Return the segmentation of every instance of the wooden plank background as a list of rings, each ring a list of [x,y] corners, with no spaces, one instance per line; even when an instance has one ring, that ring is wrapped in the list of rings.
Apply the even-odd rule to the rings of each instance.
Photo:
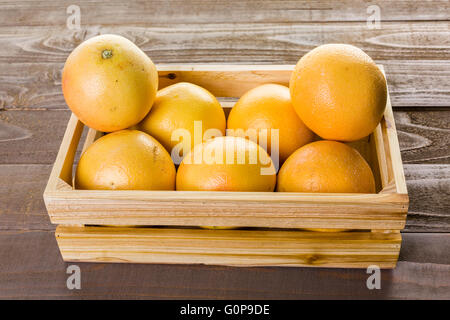
[[[315,298],[450,298],[450,108],[450,1],[325,1],[321,0],[309,1],[200,1],[196,0],[158,1],[115,1],[0,1],[0,298],[265,298],[280,299]],[[61,70],[67,55],[85,39],[101,33],[118,33],[134,41],[157,63],[294,64],[304,53],[318,45],[330,42],[350,43],[360,47],[385,67],[396,120],[410,199],[410,207],[399,264],[396,270],[382,272],[382,289],[369,291],[365,288],[366,270],[310,269],[298,268],[252,268],[248,269],[207,266],[82,264],[82,291],[70,291],[65,287],[67,266],[60,257],[42,198],[42,193],[70,114],[61,93]],[[67,6],[77,4],[81,10],[81,30],[69,30],[66,25]],[[380,29],[371,29],[367,27],[368,7],[373,4],[379,5],[381,17]]]

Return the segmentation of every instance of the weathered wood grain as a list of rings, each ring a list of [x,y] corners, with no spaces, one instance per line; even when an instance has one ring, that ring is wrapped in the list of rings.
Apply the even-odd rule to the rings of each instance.
[[[16,110],[0,111],[0,164],[52,164],[55,160],[57,151],[59,147],[70,116],[70,112],[66,106],[63,110],[34,111],[30,110]],[[418,164],[423,163],[450,164],[450,150],[448,146],[450,142],[450,110],[432,111],[416,110],[418,111],[398,111],[394,112],[400,145],[402,152],[402,159],[404,164]]]
[[[450,299],[450,263],[448,255],[442,254],[450,251],[450,234],[405,234],[399,261],[396,270],[383,270],[381,274],[381,290],[369,290],[365,287],[368,275],[364,269],[350,269],[338,270],[334,269],[288,268],[241,268],[195,265],[185,266],[181,265],[95,264],[77,263],[81,269],[81,290],[68,290],[66,286],[66,267],[73,263],[64,263],[60,256],[53,233],[49,231],[0,231],[0,299],[25,298],[54,299],[77,299],[81,298],[106,299],[143,298],[196,299],[315,299],[319,298],[370,299],[402,298],[417,299]]]
[[[70,116],[70,112],[68,109],[65,110],[31,111],[0,111],[0,164],[49,164],[54,162],[66,127]]]
[[[4,27],[0,25],[0,62],[17,63],[41,63],[56,62],[63,63],[72,50],[83,41],[99,34],[112,33],[119,34],[131,40],[143,50],[157,63],[208,63],[213,62],[259,64],[264,62],[268,64],[293,64],[308,51],[317,46],[326,43],[350,43],[362,48],[377,62],[383,64],[387,61],[406,61],[410,60],[429,61],[444,61],[449,59],[448,47],[449,45],[449,21],[436,21],[434,22],[385,22],[381,29],[370,29],[362,22],[339,22],[327,24],[316,23],[306,24],[255,24],[245,23],[223,24],[172,24],[164,26],[98,26],[86,27],[80,30],[69,30],[65,26],[37,27]]]
[[[51,169],[51,165],[0,165],[0,230],[54,230],[55,226],[51,225],[49,217],[48,217],[42,195],[48,180]]]
[[[409,20],[415,21],[428,20],[448,20],[450,12],[447,0],[419,1],[410,0],[396,1],[380,0],[373,2],[347,0],[343,1],[335,0],[330,1],[322,0],[308,1],[304,0],[296,1],[272,1],[268,0],[246,1],[233,0],[229,1],[187,1],[183,0],[169,1],[160,0],[148,1],[129,1],[125,2],[118,0],[105,2],[98,1],[79,0],[75,2],[80,8],[82,16],[81,23],[89,25],[138,25],[184,23],[222,23],[247,21],[254,23],[266,22],[281,23],[347,21],[365,21],[370,14],[367,9],[370,5],[375,4],[380,7],[382,21]],[[54,2],[55,1],[0,1],[0,21],[6,26],[15,26],[66,25],[66,8],[75,3],[69,0]]]
[[[436,232],[447,232],[450,228],[450,165],[405,165],[405,177],[407,181],[408,192],[410,196],[410,202],[407,220],[407,226],[406,230],[410,232],[418,232],[432,230]]]
[[[18,27],[0,27],[0,98],[0,108],[61,108],[64,104],[60,86],[60,74],[65,60],[70,52],[82,41],[97,34],[108,33],[115,33],[123,35],[135,42],[139,46],[157,63],[215,63],[294,64],[305,53],[320,44],[332,42],[350,43],[362,48],[378,63],[384,64],[386,70],[393,106],[449,106],[450,89],[447,85],[450,81],[449,21],[437,22],[384,22],[382,29],[368,29],[363,22],[340,23],[278,24],[265,23],[255,24],[244,23],[222,24],[172,24],[164,26],[93,26],[77,31],[68,29],[64,26]]]
[[[402,153],[402,160],[404,164],[417,163],[415,164],[424,163],[430,164],[433,163],[450,164],[450,111],[444,111],[410,112],[402,112],[398,111],[394,113],[400,146]]]

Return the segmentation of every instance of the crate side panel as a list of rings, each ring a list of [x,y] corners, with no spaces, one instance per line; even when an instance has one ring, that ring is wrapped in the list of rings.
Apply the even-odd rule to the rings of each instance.
[[[242,199],[238,196],[230,199],[220,197],[228,194],[206,193],[205,198],[189,199],[189,194],[183,199],[177,192],[167,193],[180,196],[164,198],[164,193],[151,197],[149,192],[142,197],[135,197],[119,198],[120,193],[116,192],[116,198],[108,198],[108,193],[102,198],[93,194],[89,197],[65,197],[59,198],[64,192],[55,195],[49,203],[48,210],[53,223],[62,224],[134,225],[178,225],[197,226],[201,225],[224,226],[268,227],[291,228],[333,228],[356,229],[403,229],[405,222],[405,209],[403,205],[392,202],[383,202],[383,198],[393,201],[402,201],[395,199],[396,195],[374,195],[371,201],[357,203],[357,198],[352,197],[346,202],[339,202],[333,198],[326,202],[321,202],[317,199],[287,198],[283,200],[271,200],[271,196],[262,194],[256,198]],[[65,192],[65,194],[74,196],[72,192]]]
[[[188,82],[196,84],[208,90],[217,97],[239,97],[249,90],[260,85],[268,83],[274,83],[288,86],[291,73],[295,65],[186,65],[182,66],[178,65],[157,65],[159,76],[159,89],[180,82]]]
[[[207,264],[241,266],[301,266],[324,267],[344,267],[365,268],[373,263],[387,269],[394,267],[400,250],[401,237],[399,233],[391,234],[379,234],[367,232],[331,233],[291,231],[223,230],[178,229],[130,228],[96,227],[66,227],[58,226],[56,233],[56,238],[64,260],[71,261],[146,263],[162,263]]]

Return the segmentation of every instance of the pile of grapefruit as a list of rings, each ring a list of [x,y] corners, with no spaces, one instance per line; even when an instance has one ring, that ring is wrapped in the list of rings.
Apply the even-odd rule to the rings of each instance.
[[[342,44],[322,45],[310,51],[299,60],[292,74],[288,87],[277,84],[265,84],[252,89],[239,98],[227,118],[217,98],[206,89],[191,83],[181,82],[158,90],[158,72],[151,59],[131,41],[116,35],[101,35],[83,42],[69,56],[63,69],[62,86],[65,99],[72,112],[86,125],[106,134],[95,142],[82,154],[76,170],[75,185],[77,189],[220,191],[361,193],[375,193],[374,177],[369,165],[359,152],[344,142],[356,141],[369,135],[381,120],[386,105],[387,93],[386,81],[382,73],[369,56],[354,46]]]

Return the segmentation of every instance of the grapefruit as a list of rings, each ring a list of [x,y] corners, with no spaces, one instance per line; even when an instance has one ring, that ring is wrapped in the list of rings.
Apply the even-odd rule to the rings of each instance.
[[[225,136],[211,139],[201,144],[196,145],[193,149],[183,160],[178,169],[176,180],[176,190],[199,191],[273,191],[276,183],[276,172],[270,157],[264,149],[254,142],[240,137]]]
[[[229,115],[227,123],[227,129],[233,129],[227,131],[227,135],[237,135],[241,132],[248,132],[249,129],[255,129],[258,139],[254,142],[259,142],[260,134],[263,130],[267,132],[267,150],[270,154],[274,144],[278,144],[279,159],[282,164],[288,157],[291,154],[300,147],[312,141],[314,137],[313,133],[300,119],[296,113],[292,105],[290,95],[289,88],[276,84],[264,84],[253,89],[244,94],[238,101],[232,109]],[[278,129],[278,141],[271,141],[271,130]]]
[[[158,91],[156,97],[155,102],[150,112],[141,123],[139,123],[138,128],[156,138],[166,149],[170,154],[174,147],[178,145],[183,148],[184,155],[188,153],[194,145],[203,142],[203,135],[207,130],[211,129],[216,132],[216,136],[225,135],[226,121],[224,112],[219,102],[210,92],[203,88],[191,83],[181,82],[169,86]],[[198,129],[196,133],[195,126],[197,121]]]
[[[340,44],[328,44],[317,47],[302,57],[298,62],[291,76],[289,85],[294,108],[301,119],[310,129],[324,139],[343,141],[355,141],[367,136],[373,131],[380,121],[385,109],[387,97],[387,89],[385,77],[381,71],[370,57],[360,49],[350,45]]]
[[[146,133],[136,130],[121,130],[102,137],[96,141],[85,151],[81,157],[76,171],[75,184],[77,189],[95,189],[99,190],[106,189],[113,190],[117,189],[128,190],[174,190],[176,173],[175,168],[170,156],[160,143]]]
[[[69,56],[64,67],[62,77],[62,90],[67,104],[74,114],[84,123],[91,128],[104,132],[111,132],[127,128],[136,124],[142,120],[150,110],[156,95],[158,84],[158,74],[155,66],[149,57],[133,43],[124,37],[113,35],[102,35],[91,38],[79,45]]]
[[[357,150],[343,143],[323,140],[311,143],[300,148],[296,151],[288,158],[279,171],[277,185],[277,191],[284,192],[310,192],[333,193],[375,193],[375,181],[371,168]]]

